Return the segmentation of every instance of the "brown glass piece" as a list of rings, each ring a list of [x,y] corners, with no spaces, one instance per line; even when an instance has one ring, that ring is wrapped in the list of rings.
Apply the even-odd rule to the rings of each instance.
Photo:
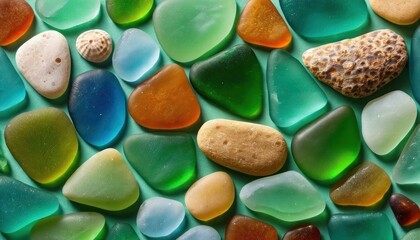
[[[420,210],[418,205],[410,199],[405,196],[401,194],[392,194],[389,200],[389,203],[393,212],[395,217],[400,225],[404,227],[412,225],[418,222],[420,218]]]
[[[276,229],[271,225],[261,221],[245,216],[239,215],[235,215],[230,221],[227,226],[225,234],[225,240],[256,240],[254,239],[263,240],[279,240],[278,235]]]
[[[282,240],[319,240],[321,239],[321,235],[319,229],[314,225],[311,224],[303,226],[287,231]]]

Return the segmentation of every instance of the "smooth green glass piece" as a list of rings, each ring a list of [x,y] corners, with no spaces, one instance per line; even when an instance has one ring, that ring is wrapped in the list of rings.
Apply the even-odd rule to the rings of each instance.
[[[420,228],[415,228],[417,229],[414,229],[408,232],[402,239],[403,240],[419,240],[420,238]]]
[[[129,162],[133,167],[151,187],[164,192],[173,192],[188,187],[195,178],[196,172],[196,153],[194,141],[189,135],[180,133],[176,134],[158,134],[144,133],[146,134],[133,135],[127,138],[124,143],[124,152]]]
[[[195,90],[200,94],[231,112],[245,118],[254,118],[260,115],[262,110],[263,76],[262,69],[254,52],[247,44],[239,44],[214,56],[206,60],[197,63],[192,66],[190,72],[190,80]]]
[[[11,173],[10,172],[10,167],[6,158],[4,155],[3,150],[2,152],[1,144],[0,147],[0,173],[7,174]],[[0,132],[0,137],[1,135],[1,130]]]
[[[346,0],[279,0],[281,8],[288,23],[295,32],[304,37],[311,39],[316,39],[328,37],[336,37],[354,31],[364,25],[368,18],[368,13],[366,4],[364,0],[354,0],[350,1]]]
[[[154,4],[154,0],[106,0],[106,6],[108,14],[113,21],[118,24],[125,25],[133,25],[142,21],[149,17]]]
[[[413,37],[411,41],[411,47],[409,61],[409,69],[410,83],[414,97],[419,104],[420,102],[420,25],[419,25],[414,33]]]
[[[124,223],[118,223],[114,225],[109,232],[107,237],[106,240],[139,240],[139,238],[137,234],[131,226],[131,225]]]
[[[326,96],[314,80],[308,73],[305,67],[296,59],[286,51],[282,50],[273,50],[270,55],[267,64],[267,83],[269,99],[269,104],[270,116],[272,120],[278,127],[287,132],[293,133],[302,126],[314,120],[327,111],[327,107],[328,101]]]
[[[235,0],[202,0],[198,1],[190,0],[165,0],[160,3],[155,10],[153,16],[153,24],[156,35],[164,51],[174,60],[181,63],[190,63],[213,54],[222,48],[230,39],[234,32],[234,25],[236,16],[237,8]]]
[[[420,184],[420,178],[419,180],[420,172],[420,125],[418,125],[413,132],[406,144],[394,168],[393,173],[393,177],[394,181],[398,184]]]
[[[52,194],[25,184],[12,178],[5,176],[0,176],[0,232],[7,233],[13,233],[23,228],[33,222],[56,213],[59,209],[59,203],[57,198]]]
[[[32,240],[44,240],[48,239],[61,240],[84,240],[103,239],[100,237],[104,234],[105,220],[104,216],[98,213],[92,212],[80,212],[59,216],[52,216],[41,220],[37,222],[34,226],[31,231],[30,236]]]
[[[330,112],[298,131],[295,135],[292,141],[292,152],[296,163],[305,175],[315,180],[322,181],[330,181],[334,179],[355,161],[359,154],[361,147],[361,142],[359,134],[359,130],[354,112],[350,107],[344,106],[336,109]]]
[[[328,229],[331,240],[371,240],[375,239],[388,240],[393,240],[394,238],[391,224],[387,216],[382,213],[378,212],[376,213],[346,213],[333,215],[330,219],[328,223]]]

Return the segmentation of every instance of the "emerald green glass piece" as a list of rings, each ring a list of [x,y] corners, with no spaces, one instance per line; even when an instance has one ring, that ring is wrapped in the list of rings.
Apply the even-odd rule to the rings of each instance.
[[[420,172],[420,125],[418,125],[413,132],[406,144],[394,168],[393,173],[393,177],[394,181],[398,184],[420,184],[420,178],[419,180]]]
[[[292,56],[287,51],[281,50],[273,50],[270,55],[267,64],[267,82],[269,101],[270,116],[274,123],[281,129],[292,133],[304,125],[310,122],[326,112],[328,100],[323,92],[299,61]]]
[[[98,213],[92,212],[80,212],[59,216],[52,216],[41,220],[37,222],[34,226],[31,231],[30,236],[32,240],[43,240],[47,239],[62,240],[83,240],[102,239],[102,235],[104,234],[105,220],[104,216]]]
[[[1,144],[0,147],[0,173],[7,174],[11,173],[10,172],[10,167],[6,158],[4,155],[3,150],[2,152]],[[1,132],[0,130],[0,134],[1,136]]]
[[[133,167],[151,187],[164,192],[173,192],[188,187],[194,179],[196,174],[196,153],[194,141],[189,135],[180,133],[178,134],[156,134],[146,133],[128,137],[124,143],[124,152],[129,162]]]
[[[248,45],[243,44],[239,44],[208,59],[197,63],[192,66],[190,72],[190,80],[195,90],[200,94],[231,112],[245,118],[254,118],[260,115],[262,110],[263,76],[262,69],[254,52]]]
[[[393,240],[394,238],[391,224],[387,216],[382,213],[379,212],[375,213],[353,213],[339,214],[333,215],[330,219],[328,223],[328,229],[331,240],[369,240],[374,239],[389,240]]]
[[[165,0],[160,3],[155,10],[153,16],[153,24],[156,35],[163,49],[173,60],[183,63],[190,63],[207,56],[213,54],[224,46],[234,33],[234,26],[237,8],[235,0],[202,0],[198,1],[184,0]]]
[[[416,240],[420,239],[420,228],[415,228],[417,229],[414,229],[408,232],[402,239],[403,240]]]
[[[412,90],[414,97],[419,104],[420,102],[420,25],[419,25],[414,33],[413,37],[411,41],[411,52],[409,60],[409,70],[410,82]]]
[[[368,20],[368,13],[366,4],[364,0],[354,0],[350,1],[346,0],[279,0],[281,8],[287,21],[293,30],[300,35],[307,38],[313,39],[329,37],[336,37],[358,29]]]
[[[324,181],[329,181],[333,180],[356,160],[359,154],[361,147],[361,142],[359,134],[359,130],[354,112],[350,107],[344,106],[336,109],[326,114],[300,130],[296,133],[292,141],[292,153],[296,163],[303,173],[307,176],[315,180]]]
[[[13,233],[38,220],[51,215],[57,212],[59,208],[59,203],[57,198],[52,194],[25,184],[12,178],[5,176],[0,176],[0,232],[7,233]]]
[[[139,240],[139,238],[137,234],[131,226],[132,225],[122,223],[118,223],[114,225],[109,232],[107,237],[106,240]]]
[[[150,16],[152,8],[153,8],[154,2],[153,0],[106,0],[106,6],[108,14],[113,21],[118,24],[125,25],[132,25],[143,21]]]

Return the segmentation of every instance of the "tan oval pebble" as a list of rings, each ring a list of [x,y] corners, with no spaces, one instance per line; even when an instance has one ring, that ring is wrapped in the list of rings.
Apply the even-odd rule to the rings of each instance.
[[[95,29],[84,32],[80,34],[76,41],[76,46],[77,50],[82,57],[88,61],[96,63],[100,63],[106,61],[112,53],[113,46],[112,48],[112,39],[110,35],[106,32],[99,29]]]
[[[185,196],[185,203],[187,208],[194,217],[202,221],[208,221],[220,216],[229,210],[233,203],[235,198],[235,188],[231,177],[227,173],[219,171],[208,175],[195,182],[188,190]]]
[[[420,0],[370,0],[370,5],[372,9],[376,14],[385,19],[393,23],[400,25],[408,25],[417,22],[420,17]]]
[[[197,138],[198,145],[202,152],[211,160],[228,168],[247,174],[255,176],[265,176],[273,174],[279,170],[284,165],[287,155],[287,148],[286,143],[282,135],[276,130],[267,126],[251,123],[221,119],[217,119],[206,122],[201,128],[198,133]]]

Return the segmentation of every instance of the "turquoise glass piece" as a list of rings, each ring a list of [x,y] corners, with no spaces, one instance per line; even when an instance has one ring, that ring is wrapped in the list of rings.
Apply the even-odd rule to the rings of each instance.
[[[131,225],[124,223],[117,223],[110,229],[108,234],[106,240],[139,240],[139,238],[137,234],[134,230]]]
[[[122,79],[130,84],[137,85],[151,76],[160,68],[160,48],[152,38],[146,33],[138,29],[128,29],[123,34],[116,45],[112,58],[113,66],[117,75]]]
[[[1,74],[0,87],[0,116],[8,114],[12,110],[21,105],[24,101],[26,96],[26,92],[25,87],[22,80],[11,63],[4,50],[0,47],[0,70]]]
[[[407,184],[420,184],[420,178],[419,180],[420,172],[420,125],[418,125],[413,132],[406,144],[394,168],[393,173],[393,178],[396,183],[404,185]]]
[[[295,32],[304,37],[311,39],[316,39],[328,37],[335,37],[355,30],[362,26],[368,19],[368,13],[366,4],[364,0],[354,0],[350,1],[346,0],[279,0],[281,8],[288,23]]]
[[[209,226],[204,225],[201,225],[194,227],[189,230],[176,239],[179,240],[196,240],[200,239],[213,240],[220,240],[221,238],[218,232],[213,228]]]
[[[387,216],[382,213],[378,212],[376,213],[346,213],[333,215],[330,219],[328,223],[328,230],[331,240],[369,240],[373,239],[390,240],[394,240],[392,227],[390,222]]]
[[[59,203],[57,198],[52,194],[25,184],[12,178],[5,176],[0,176],[0,232],[7,233],[13,233],[38,220],[56,213],[59,209]]]
[[[411,41],[411,53],[409,59],[409,70],[410,82],[412,90],[414,97],[419,104],[420,102],[420,25],[419,25],[414,33],[413,37]]]
[[[79,75],[73,82],[69,96],[68,109],[77,131],[86,142],[96,147],[101,148],[105,147],[113,143],[121,133],[126,121],[126,99],[122,88],[117,78],[110,72],[103,70],[92,70]]]
[[[304,125],[310,122],[326,112],[328,102],[327,97],[299,61],[292,56],[287,51],[281,50],[273,50],[270,55],[267,64],[267,83],[269,99],[269,107],[271,119],[278,127],[287,132],[292,133]]]

